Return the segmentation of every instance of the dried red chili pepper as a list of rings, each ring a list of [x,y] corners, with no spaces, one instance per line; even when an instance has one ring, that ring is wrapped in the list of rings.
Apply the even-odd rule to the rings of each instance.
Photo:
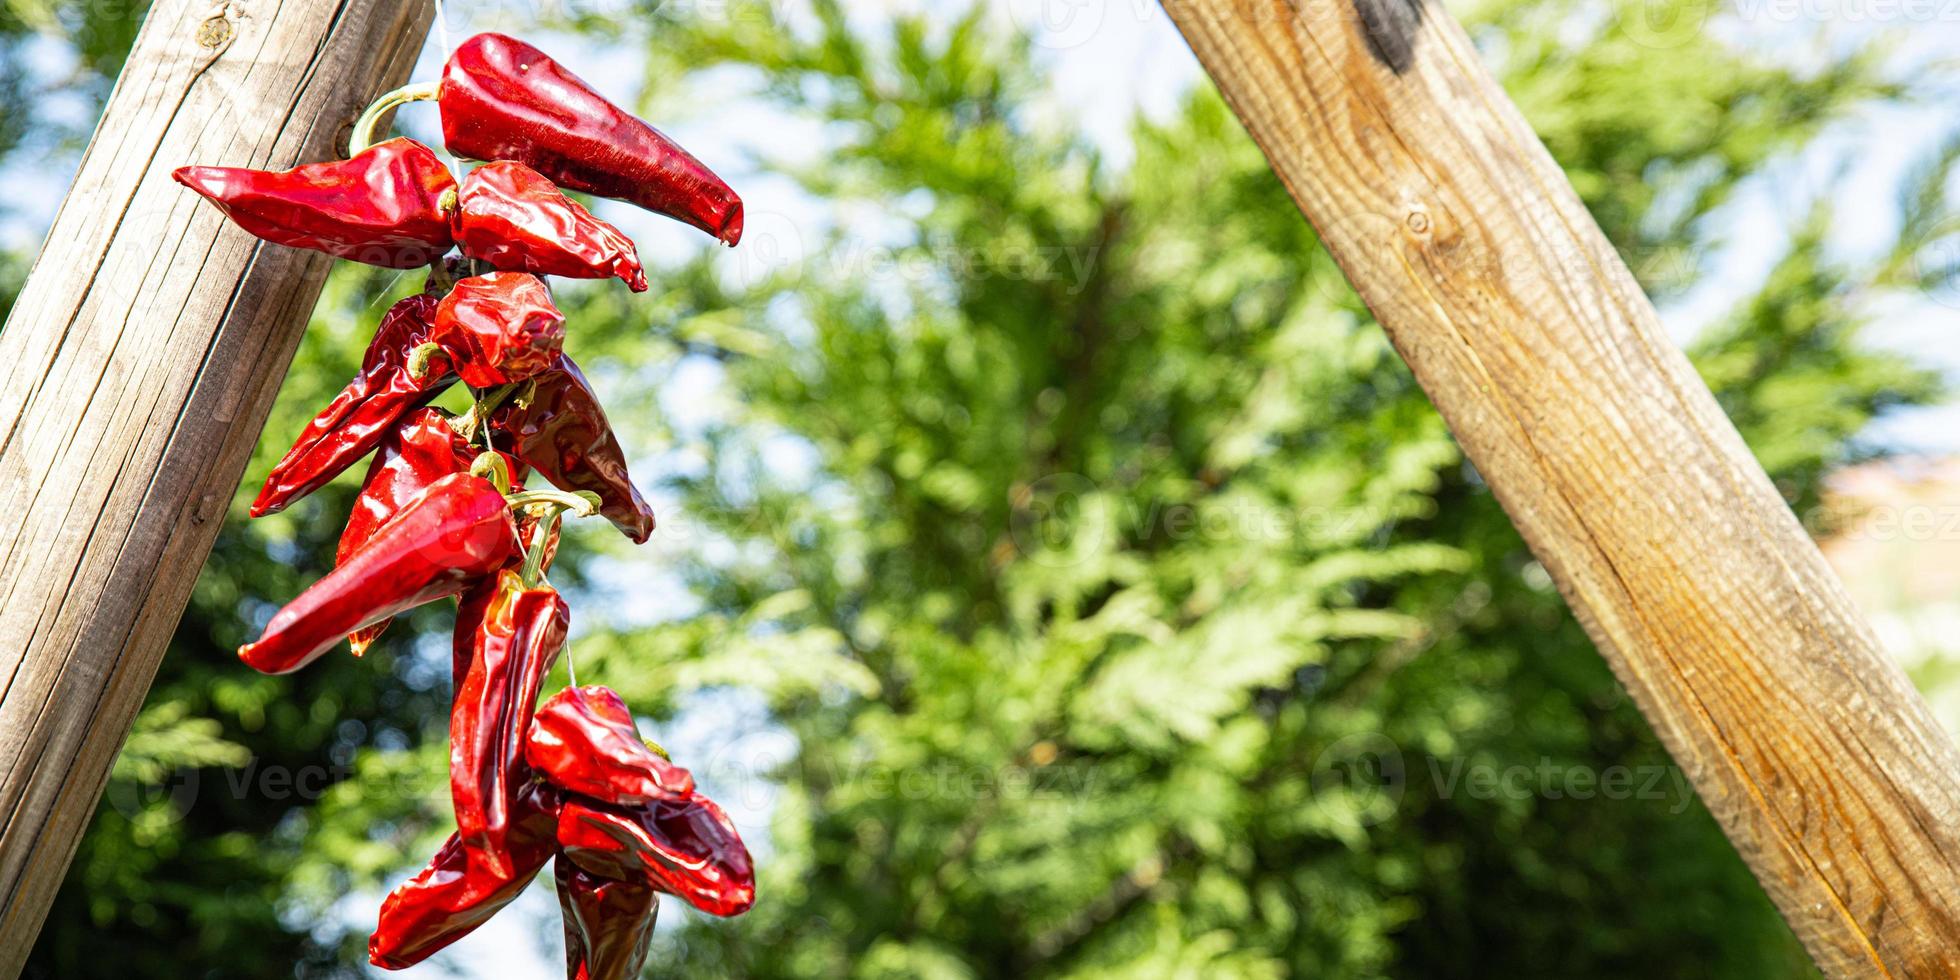
[[[536,276],[522,272],[495,272],[461,279],[437,307],[428,340],[440,346],[466,384],[481,389],[525,380],[549,368],[563,347],[565,319],[552,302],[548,289]]]
[[[726,814],[712,801],[697,795],[680,802],[658,800],[637,808],[616,807],[567,796],[559,810],[559,843],[563,853],[582,869],[605,878],[640,882],[677,896],[705,912],[720,916],[740,915],[754,903],[754,883],[750,856]]]
[[[451,834],[426,869],[391,892],[381,907],[378,925],[368,944],[370,963],[385,969],[402,969],[415,964],[467,935],[520,894],[555,852],[556,793],[548,787],[535,783],[526,786],[514,804],[506,847],[511,865],[507,873],[498,874],[476,862],[459,837]]]
[[[569,625],[569,608],[549,584],[526,585],[519,573],[508,569],[472,589],[464,598],[458,614],[454,644],[456,686],[451,717],[451,787],[459,834],[464,845],[485,867],[500,874],[509,873],[512,861],[507,840],[512,802],[528,778],[524,743],[545,675],[563,647]]]
[[[563,855],[553,863],[564,928],[569,980],[636,980],[646,961],[658,911],[658,891],[642,883],[605,879],[580,869]]]
[[[564,195],[550,180],[521,163],[502,161],[479,166],[463,179],[454,225],[456,239],[464,253],[500,269],[584,279],[621,278],[634,293],[649,288],[632,239]]]
[[[528,763],[558,787],[607,803],[626,806],[642,805],[657,799],[682,801],[693,793],[695,783],[690,773],[652,751],[639,736],[629,709],[616,692],[602,686],[570,687],[548,699],[532,720],[525,749]]]
[[[455,431],[449,414],[437,408],[425,407],[406,414],[380,441],[338,544],[336,562],[343,562],[409,501],[441,477],[468,470],[475,453]]]
[[[329,406],[312,419],[288,453],[275,465],[249,511],[253,518],[276,512],[323,485],[374,449],[402,416],[433,399],[454,380],[446,362],[435,364],[420,378],[412,377],[406,368],[414,350],[428,340],[438,305],[437,298],[419,293],[399,301],[386,313],[365,355],[361,371]]]
[[[441,477],[469,470],[469,445],[456,435],[446,412],[426,407],[409,414],[381,440],[337,546],[336,565],[344,564],[379,528],[399,512],[404,505]],[[361,656],[392,620],[383,620],[349,634],[353,655]]]
[[[505,567],[517,551],[516,532],[504,496],[492,482],[468,474],[456,474],[438,479],[377,530],[364,545],[276,614],[258,641],[240,648],[239,655],[249,667],[275,675],[299,669],[332,647],[340,637],[424,603],[458,593],[476,581]]]
[[[512,447],[515,454],[555,486],[566,491],[591,491],[601,499],[601,513],[637,543],[645,542],[654,528],[654,515],[631,482],[624,455],[594,392],[572,359],[561,353],[552,367],[534,378],[534,389],[527,397],[506,402],[491,414],[490,423],[498,445]]]
[[[699,227],[731,246],[740,241],[743,209],[739,197],[715,174],[658,130],[614,105],[537,48],[504,35],[486,32],[462,41],[445,66],[438,97],[445,144],[456,154],[483,160],[511,160],[525,164],[562,187],[627,201]]]
[[[445,476],[469,471],[479,452],[456,431],[447,412],[429,406],[410,413],[381,440],[336,548],[336,565],[345,563],[375,532],[432,483]],[[355,656],[361,656],[391,621],[385,619],[348,636]],[[513,484],[522,484],[526,467],[513,457],[501,454]],[[530,539],[524,520],[518,522],[519,541],[528,543]]]
[[[310,164],[279,172],[230,167],[186,166],[173,171],[173,178],[216,204],[234,223],[259,238],[279,244],[319,250],[336,256],[388,268],[410,268],[428,264],[449,250],[454,243],[444,195],[454,195],[457,185],[444,164],[425,145],[400,137],[371,147],[347,160]]]

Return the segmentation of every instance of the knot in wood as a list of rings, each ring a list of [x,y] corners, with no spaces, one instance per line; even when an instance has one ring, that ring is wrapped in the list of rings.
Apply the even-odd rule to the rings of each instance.
[[[221,13],[207,18],[198,26],[195,36],[197,42],[202,48],[215,49],[225,46],[231,39],[234,31],[231,21]]]

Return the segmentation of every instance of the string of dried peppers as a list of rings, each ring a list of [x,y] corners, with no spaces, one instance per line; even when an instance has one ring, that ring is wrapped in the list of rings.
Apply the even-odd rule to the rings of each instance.
[[[633,241],[562,194],[561,187],[617,198],[677,218],[733,246],[742,234],[742,203],[723,181],[657,130],[615,106],[533,46],[487,33],[460,44],[437,84],[406,87],[381,98],[355,125],[353,157],[276,173],[231,167],[185,166],[173,175],[258,238],[387,268],[430,267],[425,291],[396,303],[383,317],[355,378],[302,432],[251,506],[252,517],[279,511],[373,454],[337,551],[335,568],[279,611],[239,657],[253,669],[276,674],[302,669],[346,637],[358,657],[397,614],[455,596],[450,782],[457,829],[422,872],[387,896],[368,949],[372,963],[392,970],[415,964],[481,925],[554,862],[571,980],[622,980],[640,975],[662,892],[717,916],[739,915],[755,900],[751,859],[725,812],[698,792],[692,775],[639,736],[625,701],[606,687],[568,687],[537,707],[547,675],[568,641],[569,605],[547,580],[563,514],[606,517],[635,542],[644,542],[655,526],[596,395],[564,349],[565,322],[543,277],[618,278],[636,293],[648,287]],[[458,182],[430,148],[402,137],[371,145],[375,124],[389,108],[423,98],[439,102],[445,145],[455,155],[484,161]],[[457,417],[430,404],[459,380],[475,398],[468,413]],[[526,488],[533,471],[556,489]]]

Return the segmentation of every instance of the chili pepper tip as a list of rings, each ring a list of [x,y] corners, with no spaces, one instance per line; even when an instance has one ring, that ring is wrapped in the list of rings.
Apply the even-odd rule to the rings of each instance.
[[[216,192],[211,187],[212,182],[216,177],[218,168],[201,166],[181,166],[172,171],[173,180],[208,197]]]

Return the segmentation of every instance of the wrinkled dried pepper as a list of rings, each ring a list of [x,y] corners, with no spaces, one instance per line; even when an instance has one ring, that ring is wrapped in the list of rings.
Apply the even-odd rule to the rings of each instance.
[[[445,144],[453,153],[482,160],[508,160],[523,163],[564,188],[620,199],[692,224],[731,246],[741,237],[743,211],[740,199],[719,177],[658,130],[613,104],[537,48],[504,35],[486,32],[462,41],[445,66],[438,97]]]
[[[546,583],[528,587],[516,571],[504,570],[493,580],[483,582],[465,596],[458,612],[454,644],[456,686],[451,715],[451,788],[458,829],[464,847],[489,870],[506,875],[513,865],[507,840],[512,802],[529,776],[523,747],[544,678],[564,645],[569,625],[569,611],[561,596]]]
[[[398,426],[381,440],[337,545],[336,565],[345,564],[373,535],[375,531],[438,478],[469,470],[470,446],[457,436],[446,413],[426,406],[404,417]],[[361,657],[392,620],[385,619],[350,633],[348,638],[354,655]]]
[[[465,254],[500,269],[584,279],[620,278],[635,293],[649,288],[633,242],[620,231],[565,196],[549,179],[518,162],[500,161],[477,167],[463,179],[454,223],[457,242]]]
[[[567,491],[589,491],[601,498],[600,512],[636,542],[645,542],[654,528],[653,513],[630,480],[623,451],[595,394],[571,357],[560,354],[551,368],[534,377],[534,389],[524,398],[509,401],[492,413],[490,421],[497,444],[512,451],[553,485]]]
[[[479,452],[457,432],[447,412],[427,406],[409,414],[380,442],[337,546],[336,565],[346,562],[375,532],[432,483],[445,476],[469,471]],[[387,627],[387,619],[352,633],[349,638],[354,654],[359,657]],[[521,483],[526,471],[520,460],[504,455],[505,466],[513,482]],[[530,537],[523,519],[518,520],[519,540],[528,543]]]
[[[336,563],[343,562],[408,502],[440,478],[468,470],[475,454],[469,444],[456,433],[449,414],[437,408],[425,407],[408,413],[380,442],[337,546]]]
[[[256,518],[281,510],[326,483],[374,449],[401,417],[430,401],[455,380],[446,361],[433,363],[421,378],[411,376],[406,367],[415,349],[427,341],[438,305],[436,297],[420,294],[401,300],[388,310],[365,354],[360,372],[324,411],[311,420],[288,452],[273,468],[249,512]]]
[[[428,264],[452,248],[453,238],[447,205],[453,206],[456,182],[441,161],[427,147],[411,139],[397,138],[370,147],[346,160],[309,164],[278,172],[231,167],[189,166],[176,169],[172,177],[216,204],[234,222],[257,237],[283,245],[314,249],[339,257],[388,268],[410,268]]]
[[[263,673],[282,674],[301,668],[333,646],[343,636],[427,602],[455,594],[509,564],[517,550],[516,530],[503,495],[492,482],[467,474],[454,474],[437,480],[374,532],[367,542],[275,615],[259,640],[238,650],[242,661]]]
[[[658,891],[644,883],[607,879],[585,871],[561,855],[553,864],[563,923],[569,980],[637,980],[647,958],[658,911]]]
[[[708,914],[723,916],[739,915],[753,905],[754,885],[750,856],[726,814],[710,800],[697,795],[676,803],[660,799],[640,807],[617,807],[568,796],[560,806],[558,840],[563,853],[579,867],[601,877],[640,882],[681,898]]]
[[[438,305],[428,340],[440,347],[466,385],[481,389],[525,380],[550,368],[563,347],[565,319],[552,301],[547,287],[536,276],[522,272],[494,272],[460,279]]]
[[[368,943],[370,963],[386,969],[402,969],[415,964],[467,935],[518,896],[555,853],[556,793],[547,786],[532,783],[523,788],[512,808],[505,849],[511,865],[506,873],[496,873],[480,865],[458,835],[450,835],[425,870],[392,891],[381,907],[378,925]]]
[[[639,735],[630,712],[618,694],[602,686],[570,687],[549,698],[537,711],[529,730],[525,754],[530,765],[559,787],[607,803],[628,806],[641,805],[657,799],[676,801],[693,794],[693,775],[652,751]]]
[[[673,894],[714,915],[739,915],[753,904],[754,882],[750,857],[731,822],[718,806],[692,791],[636,807],[615,806],[585,798],[556,780],[565,768],[552,765],[521,781],[510,803],[504,867],[492,866],[458,834],[449,838],[428,869],[390,894],[369,945],[371,962],[391,970],[411,965],[468,933],[514,897],[539,869],[548,850],[557,852],[555,872],[566,931],[569,976],[589,980],[632,980],[644,961],[660,892]],[[630,768],[646,748],[633,738],[630,750],[619,740],[594,740],[594,751],[624,750],[630,758],[609,760],[602,768]],[[556,819],[549,848],[540,833],[544,816]],[[559,748],[541,745],[537,757],[548,758]],[[600,712],[616,720],[624,706]]]

